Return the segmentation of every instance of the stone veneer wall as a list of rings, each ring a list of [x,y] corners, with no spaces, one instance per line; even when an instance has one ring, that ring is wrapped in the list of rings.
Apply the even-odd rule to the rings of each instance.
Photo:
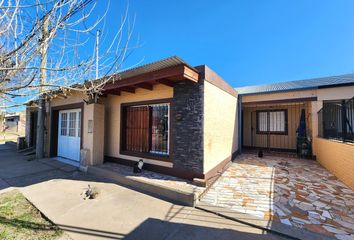
[[[181,168],[198,173],[203,173],[203,118],[204,114],[203,109],[203,105],[204,85],[203,81],[196,83],[188,81],[181,81],[174,84],[174,95],[172,104],[171,121],[171,128],[172,134],[171,138],[173,166],[177,168]],[[180,119],[176,119],[179,117],[180,115]]]

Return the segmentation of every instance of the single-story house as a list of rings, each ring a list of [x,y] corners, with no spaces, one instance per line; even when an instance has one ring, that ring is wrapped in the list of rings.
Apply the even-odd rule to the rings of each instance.
[[[59,157],[70,159],[74,162],[84,161],[89,165],[96,165],[101,164],[105,161],[111,161],[131,166],[141,159],[145,162],[143,168],[191,180],[204,181],[211,178],[227,165],[236,154],[238,149],[237,123],[237,92],[217,74],[205,65],[193,67],[176,56],[166,59],[142,66],[117,74],[118,80],[106,85],[98,104],[85,104],[86,96],[79,92],[71,92],[66,96],[59,94],[54,98],[46,103],[45,140],[45,155],[49,157]],[[26,140],[30,147],[35,145],[36,127],[37,116],[36,103],[32,103],[27,106],[27,129]]]
[[[88,165],[99,165],[106,161],[111,161],[131,166],[142,158],[146,169],[204,183],[216,176],[244,149],[262,149],[266,151],[279,151],[294,152],[303,157],[314,158],[354,189],[354,180],[352,173],[354,166],[354,136],[353,132],[354,120],[354,74],[237,88],[233,88],[206,65],[193,67],[178,57],[172,57],[116,74],[117,80],[105,86],[104,93],[96,104],[86,104],[87,97],[79,92],[72,92],[65,96],[61,93],[46,103],[46,118],[45,129],[46,141],[45,152],[48,157],[61,157],[77,163],[84,162]],[[34,103],[27,105],[27,116],[26,141],[30,147],[35,145],[36,107]]]

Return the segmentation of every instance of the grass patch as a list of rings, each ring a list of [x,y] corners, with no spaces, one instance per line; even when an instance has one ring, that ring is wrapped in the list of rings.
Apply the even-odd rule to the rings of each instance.
[[[62,236],[62,231],[55,225],[49,222],[41,216],[40,212],[18,191],[16,190],[0,194],[0,239],[12,240],[15,239],[27,240],[28,239],[39,239],[48,240],[57,239],[61,234]]]

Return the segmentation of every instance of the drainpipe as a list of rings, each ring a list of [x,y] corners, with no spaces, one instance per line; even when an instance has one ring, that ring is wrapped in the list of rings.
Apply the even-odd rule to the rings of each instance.
[[[242,96],[240,95],[238,95],[238,109],[237,113],[238,121],[238,147],[239,153],[242,153],[242,148],[243,136],[242,131],[243,133],[242,124],[243,119],[242,112]]]

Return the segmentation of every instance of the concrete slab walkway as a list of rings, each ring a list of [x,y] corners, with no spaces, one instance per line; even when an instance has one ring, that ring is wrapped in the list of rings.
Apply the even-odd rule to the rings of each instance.
[[[280,222],[286,225],[304,229],[339,239],[354,239],[354,192],[315,161],[284,157],[265,156],[264,158],[259,158],[253,154],[243,154],[237,158],[231,166],[214,184],[203,198],[200,204],[208,204],[228,211],[246,214],[253,217],[254,222],[260,222],[270,228]]]
[[[110,183],[92,177],[78,172],[74,168],[49,159],[26,161],[31,157],[25,157],[7,146],[0,145],[0,184],[3,191],[16,187],[41,211],[51,220],[62,228],[72,239],[177,239],[259,239],[288,239],[281,236],[243,224],[220,217],[194,208],[177,205]],[[98,198],[91,200],[84,200],[81,194],[89,184],[99,190]]]
[[[35,160],[33,155],[29,156],[25,156],[22,154],[16,152],[15,146],[7,144],[0,144],[0,190],[10,187],[23,187],[40,182],[56,178],[70,178],[73,172],[74,172],[78,169],[68,165],[51,159],[47,159]]]

